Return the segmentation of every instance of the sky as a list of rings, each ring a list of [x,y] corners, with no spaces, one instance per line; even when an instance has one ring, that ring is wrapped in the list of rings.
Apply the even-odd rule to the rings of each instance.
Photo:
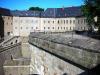
[[[40,7],[45,9],[48,8],[55,8],[68,7],[75,6],[79,6],[83,4],[83,0],[0,0],[0,7],[7,8],[13,10],[28,10],[28,8],[33,6],[34,7]]]

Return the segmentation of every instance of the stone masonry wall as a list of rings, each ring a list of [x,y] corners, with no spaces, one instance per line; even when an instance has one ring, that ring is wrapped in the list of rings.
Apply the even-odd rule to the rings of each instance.
[[[72,47],[70,46],[65,45],[57,43],[55,43],[51,41],[46,40],[37,38],[34,38],[30,37],[29,42],[34,45],[36,45],[36,46],[41,48],[47,51],[59,56],[65,59],[67,59],[84,67],[88,68],[92,68],[99,64],[100,62],[100,58],[99,60],[100,54],[100,53],[98,53],[94,52],[81,49]]]
[[[18,58],[22,56],[21,49],[21,44],[19,42],[18,44],[9,46],[10,47],[0,48],[0,75],[4,75],[3,66],[3,65],[6,59],[7,60],[11,60],[13,58]]]
[[[63,60],[49,53],[44,51],[44,50],[38,48],[33,45],[30,44],[31,56],[31,64],[33,67],[31,71],[31,74],[48,75],[77,75],[83,72],[84,70],[81,69]]]

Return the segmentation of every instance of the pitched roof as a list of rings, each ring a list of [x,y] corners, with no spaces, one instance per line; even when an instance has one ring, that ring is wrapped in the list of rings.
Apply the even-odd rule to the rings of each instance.
[[[10,10],[5,8],[0,7],[0,15],[5,15],[6,16],[11,15]]]
[[[11,14],[14,16],[19,16],[32,17],[40,17],[40,13],[42,12],[38,11],[25,11],[13,10],[15,11],[11,11]]]
[[[25,11],[13,10],[12,12],[12,9],[9,13],[8,11],[9,14],[8,15],[16,16],[20,16],[31,17],[36,17],[49,18],[61,18],[72,17],[76,17],[83,16],[83,14],[81,10],[81,6],[76,6],[74,7],[70,7],[56,8],[48,8],[44,11],[31,11],[27,10]],[[1,8],[0,10],[1,12]],[[3,12],[5,12],[4,10]],[[7,13],[7,12],[6,11],[6,13]]]
[[[81,10],[81,7],[79,6],[77,7],[71,7],[57,8],[49,8],[42,13],[41,17],[50,18],[61,18],[70,17],[74,17],[83,16],[83,14]]]

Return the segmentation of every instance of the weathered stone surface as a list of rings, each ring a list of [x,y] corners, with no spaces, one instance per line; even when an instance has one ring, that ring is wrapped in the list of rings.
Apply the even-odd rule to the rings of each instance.
[[[31,55],[31,64],[33,67],[33,71],[31,72],[32,74],[47,75],[63,75],[65,73],[68,75],[77,75],[85,71],[81,69],[63,60],[47,52],[43,51],[43,50],[36,47],[30,44],[30,48],[32,52]]]
[[[21,48],[21,44],[19,42],[18,44],[9,46],[8,47],[0,48],[0,52],[1,50],[0,55],[0,75],[4,75],[3,65],[6,59],[7,60],[11,60],[11,57],[16,58],[22,57]]]
[[[98,44],[100,41],[92,39],[94,40],[89,39],[91,40],[88,39],[88,38],[84,38],[83,36],[83,39],[77,38],[78,39],[74,38],[75,39],[67,38],[63,37],[63,39],[61,36],[59,37],[53,35],[39,34],[40,33],[36,34],[30,35],[29,42],[30,43],[49,52],[53,53],[53,54],[61,57],[65,59],[67,59],[71,61],[84,67],[89,68],[89,69],[94,67],[99,64],[100,64],[100,57],[99,59],[100,55],[100,51],[99,53],[100,46],[98,46]],[[97,44],[97,48],[92,46],[96,46]],[[87,42],[87,39],[89,40]],[[92,45],[91,43],[92,40]],[[54,38],[56,39],[53,39]],[[67,40],[64,40],[65,39]]]

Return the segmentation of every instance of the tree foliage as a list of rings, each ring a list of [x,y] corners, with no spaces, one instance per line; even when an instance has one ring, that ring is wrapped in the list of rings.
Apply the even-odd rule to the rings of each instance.
[[[30,7],[29,10],[36,11],[44,11],[44,9],[39,7]]]
[[[93,25],[97,27],[98,27],[99,30],[98,30],[100,33],[100,0],[84,0],[84,4],[86,4],[82,6],[82,9],[84,14],[87,18],[88,26],[89,24],[90,29],[92,29]],[[97,17],[97,21],[94,20],[95,17]]]

